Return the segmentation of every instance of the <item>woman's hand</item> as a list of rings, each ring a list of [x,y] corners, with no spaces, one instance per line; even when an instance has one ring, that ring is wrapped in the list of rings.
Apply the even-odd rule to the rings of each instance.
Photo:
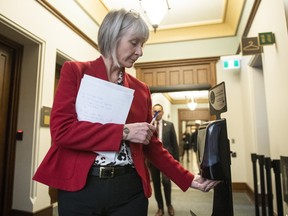
[[[191,184],[191,188],[197,189],[204,192],[207,192],[214,188],[215,186],[221,182],[222,181],[218,181],[206,179],[199,175],[195,175],[195,176]]]
[[[125,124],[123,130],[123,140],[131,141],[132,142],[136,143],[149,144],[151,138],[156,129],[156,127],[148,123],[144,122],[140,123],[137,123]]]

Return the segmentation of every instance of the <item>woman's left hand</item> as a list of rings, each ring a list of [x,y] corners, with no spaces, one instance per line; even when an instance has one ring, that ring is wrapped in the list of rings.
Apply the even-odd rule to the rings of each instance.
[[[197,189],[201,191],[206,192],[210,191],[212,189],[222,181],[219,181],[206,179],[199,175],[195,175],[193,180],[191,184],[191,188]]]

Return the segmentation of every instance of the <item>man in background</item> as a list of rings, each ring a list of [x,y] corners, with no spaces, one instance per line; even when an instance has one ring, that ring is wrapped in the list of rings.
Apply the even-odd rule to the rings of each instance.
[[[176,134],[173,123],[162,119],[164,113],[163,106],[159,104],[153,105],[153,113],[159,112],[155,122],[156,130],[158,130],[158,137],[163,144],[164,148],[166,148],[175,159],[179,161],[179,152]],[[168,214],[170,216],[174,216],[175,212],[171,202],[171,180],[157,169],[157,168],[150,164],[150,170],[152,178],[155,198],[157,202],[158,207],[158,211],[156,212],[155,216],[160,216],[164,215],[164,203],[162,195],[161,184],[161,180],[164,189],[164,193]]]

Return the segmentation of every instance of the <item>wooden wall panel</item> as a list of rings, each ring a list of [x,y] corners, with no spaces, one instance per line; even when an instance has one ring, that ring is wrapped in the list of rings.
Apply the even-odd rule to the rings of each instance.
[[[141,80],[147,84],[149,86],[153,86],[153,72],[149,71],[151,72],[147,71],[146,73],[144,69],[142,75],[142,76],[140,80]]]
[[[184,67],[182,74],[183,72],[183,84],[191,84],[195,83],[194,78],[194,72],[193,68]]]
[[[156,71],[156,79],[155,81],[157,82],[153,82],[154,85],[152,86],[165,86],[167,82],[167,74],[165,70],[161,70],[163,71]]]
[[[136,69],[136,77],[140,80],[144,82],[150,87],[155,87],[188,85],[206,84],[211,86],[211,87],[216,85],[216,63],[219,59],[219,57],[212,57],[210,58],[192,59],[184,60],[166,61],[160,62],[138,63],[134,65]]]
[[[169,80],[168,84],[171,85],[178,85],[182,83],[181,75],[181,71],[177,68],[176,68],[172,67],[174,68],[168,69],[168,72]]]
[[[178,117],[180,121],[184,121],[199,120],[207,121],[210,120],[210,113],[209,109],[197,109],[193,111],[192,111],[188,109],[178,109]]]
[[[206,66],[198,66],[196,70],[197,76],[197,84],[203,84],[210,83],[210,75],[212,72],[209,67],[205,65]]]

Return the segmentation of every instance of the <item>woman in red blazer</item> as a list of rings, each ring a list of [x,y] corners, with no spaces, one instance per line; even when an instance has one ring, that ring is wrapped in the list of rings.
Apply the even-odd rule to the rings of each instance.
[[[180,187],[184,192],[190,187],[199,189],[206,192],[215,186],[217,182],[203,179],[199,176],[195,176],[185,169],[162,147],[162,143],[154,135],[155,127],[149,123],[152,119],[152,110],[150,92],[147,86],[132,76],[125,72],[125,68],[130,68],[142,54],[142,49],[149,36],[149,31],[146,24],[136,12],[122,10],[110,11],[103,21],[98,32],[98,44],[101,55],[96,61],[80,62],[65,62],[61,70],[61,74],[52,109],[50,126],[53,143],[32,179],[58,189],[58,207],[59,215],[76,216],[82,215],[121,216],[147,216],[148,199],[151,195],[150,177],[145,163],[147,159]],[[85,74],[135,90],[131,107],[125,124],[108,123],[104,124],[78,120],[77,112],[75,108],[77,95],[82,78]],[[95,91],[100,91],[95,85]]]

